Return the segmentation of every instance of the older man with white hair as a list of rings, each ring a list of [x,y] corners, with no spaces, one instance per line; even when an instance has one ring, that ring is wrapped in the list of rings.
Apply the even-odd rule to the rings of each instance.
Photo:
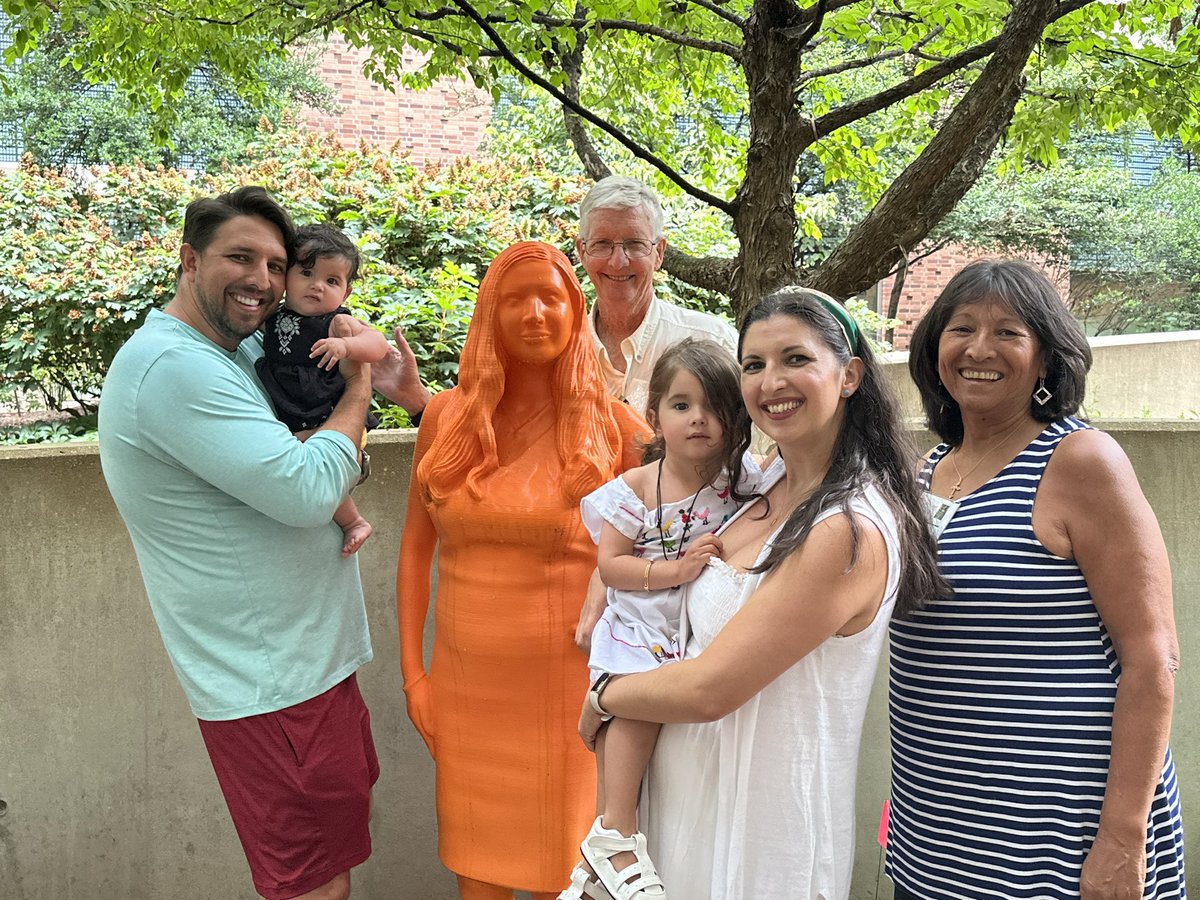
[[[611,394],[626,401],[641,414],[647,413],[648,383],[655,363],[667,348],[687,337],[712,339],[736,355],[737,333],[731,325],[716,316],[675,306],[654,297],[653,275],[662,265],[666,245],[661,204],[654,192],[640,181],[622,176],[610,176],[596,182],[580,206],[580,233],[576,241],[577,253],[595,289],[596,299],[588,323]]]

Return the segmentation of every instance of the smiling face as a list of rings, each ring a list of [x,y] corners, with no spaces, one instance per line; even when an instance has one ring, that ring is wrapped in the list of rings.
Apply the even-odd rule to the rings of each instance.
[[[284,288],[287,255],[280,230],[261,217],[241,215],[231,218],[218,227],[206,248],[200,253],[187,243],[181,249],[182,278],[177,298],[179,317],[224,349],[234,350],[242,340],[257,330],[276,307]]]
[[[301,316],[316,316],[330,313],[339,308],[350,293],[349,274],[351,265],[350,261],[340,256],[317,256],[310,268],[297,263],[287,270],[285,303],[288,308]],[[296,255],[302,257],[304,253],[302,248]]]
[[[496,318],[497,341],[512,361],[527,365],[543,365],[553,362],[562,354],[571,340],[574,318],[570,294],[562,276],[550,262],[538,259],[529,259],[517,263],[503,273],[498,290]]]
[[[689,463],[707,469],[723,452],[723,428],[719,417],[712,407],[697,376],[687,369],[679,369],[651,417],[656,433],[662,436],[668,457],[673,461]]]
[[[941,333],[938,344],[938,375],[949,394],[959,405],[964,415],[1000,420],[1022,413],[1028,415],[1030,400],[1038,378],[1045,376],[1046,366],[1040,343],[1029,327],[1005,303],[990,300],[964,304],[953,312]]]
[[[653,297],[653,276],[662,263],[666,242],[655,234],[648,214],[640,207],[611,209],[593,209],[588,214],[584,232],[576,242],[576,248],[585,270],[595,289],[601,317],[606,309],[627,314],[647,309]],[[628,240],[640,240],[653,243],[654,247],[648,256],[629,258],[620,244]],[[616,245],[608,258],[597,258],[587,253],[586,243],[600,240],[613,241]]]
[[[782,447],[832,446],[840,424],[843,402],[842,392],[857,390],[863,363],[855,357],[844,365],[814,327],[790,315],[776,314],[750,325],[744,334],[741,347],[741,389],[743,400],[754,424]]]

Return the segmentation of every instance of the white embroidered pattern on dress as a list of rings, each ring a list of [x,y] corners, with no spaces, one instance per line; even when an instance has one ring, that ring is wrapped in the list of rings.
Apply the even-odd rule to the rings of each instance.
[[[298,334],[300,328],[298,320],[293,316],[281,314],[276,316],[275,327],[276,335],[281,353],[285,354],[289,352],[290,343],[293,337]]]

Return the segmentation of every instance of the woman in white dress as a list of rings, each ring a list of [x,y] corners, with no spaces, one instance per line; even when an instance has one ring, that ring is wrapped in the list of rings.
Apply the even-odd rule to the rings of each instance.
[[[767,297],[746,317],[739,341],[742,396],[753,422],[777,444],[783,464],[768,468],[760,499],[744,506],[719,534],[724,550],[688,588],[685,613],[690,631],[683,661],[657,670],[598,682],[586,698],[579,731],[589,745],[607,715],[666,723],[649,771],[640,818],[668,895],[675,900],[761,900],[767,898],[842,900],[848,896],[853,850],[854,783],[863,718],[888,620],[945,591],[913,474],[915,458],[899,430],[897,406],[868,345],[843,307],[816,291],[789,287]],[[637,883],[637,862],[630,866],[630,887]]]

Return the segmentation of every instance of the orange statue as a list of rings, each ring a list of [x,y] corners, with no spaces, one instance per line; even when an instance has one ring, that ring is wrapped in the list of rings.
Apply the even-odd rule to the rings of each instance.
[[[549,245],[525,241],[508,248],[493,261],[483,280],[460,362],[459,385],[434,397],[421,418],[398,568],[397,590],[402,669],[409,716],[435,759],[440,858],[455,873],[463,900],[511,900],[513,888],[532,892],[534,898],[555,898],[578,855],[577,838],[594,818],[595,782],[593,761],[576,734],[580,698],[589,686],[586,661],[572,639],[597,549],[580,521],[579,499],[639,461],[632,436],[650,431],[637,414],[609,396],[586,328],[583,293],[567,257]],[[426,673],[421,640],[430,599],[430,569],[435,550],[439,561],[432,662]]]

